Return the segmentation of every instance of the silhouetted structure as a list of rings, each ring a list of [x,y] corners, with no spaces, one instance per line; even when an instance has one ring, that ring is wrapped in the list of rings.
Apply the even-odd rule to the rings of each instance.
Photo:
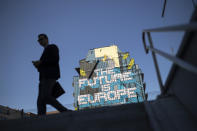
[[[35,114],[30,112],[26,113],[22,110],[24,109],[20,110],[13,109],[9,107],[7,107],[0,105],[0,120],[4,120],[15,119],[19,119],[27,117],[32,117],[37,115]]]
[[[135,63],[133,58],[130,58],[129,52],[124,52],[120,51],[116,45],[108,46],[107,47],[97,48],[89,50],[86,58],[79,61],[80,67],[75,69],[80,76],[74,76],[73,80],[74,92],[74,105],[76,109],[92,108],[104,106],[115,105],[120,104],[133,103],[142,102],[147,99],[145,93],[145,84],[143,81],[144,75],[138,65]]]

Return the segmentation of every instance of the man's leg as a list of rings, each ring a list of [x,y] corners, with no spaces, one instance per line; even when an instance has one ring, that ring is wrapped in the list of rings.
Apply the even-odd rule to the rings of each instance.
[[[37,101],[37,109],[38,115],[45,115],[46,113],[46,105],[44,97],[44,88],[43,83],[41,80],[39,84],[39,89]]]
[[[46,94],[47,92],[46,97],[46,103],[51,105],[57,109],[57,110],[61,112],[69,110],[66,108],[56,100],[57,99],[52,96],[52,91],[54,84],[55,86],[56,80],[54,79],[46,79],[45,83],[47,88],[45,88],[46,90]]]

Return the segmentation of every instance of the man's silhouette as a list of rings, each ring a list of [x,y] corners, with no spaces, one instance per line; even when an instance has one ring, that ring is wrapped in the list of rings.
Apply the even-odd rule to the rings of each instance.
[[[37,69],[39,73],[39,81],[40,79],[39,88],[39,92],[37,102],[38,115],[45,115],[46,113],[46,104],[49,104],[56,108],[59,112],[70,111],[66,108],[56,100],[56,98],[52,96],[52,89],[56,82],[56,80],[60,78],[59,58],[59,52],[58,47],[54,44],[49,44],[47,35],[45,34],[39,34],[38,37],[38,41],[41,46],[44,47],[44,50],[41,57],[40,56],[40,60],[36,61],[32,61],[32,62]]]

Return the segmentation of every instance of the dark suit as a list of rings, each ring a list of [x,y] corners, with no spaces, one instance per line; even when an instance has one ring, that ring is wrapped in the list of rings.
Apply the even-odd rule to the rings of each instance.
[[[38,69],[38,70],[40,73],[39,79],[41,80],[43,78],[52,78],[56,79],[56,80],[60,78],[60,74],[59,61],[59,52],[58,47],[54,44],[50,44],[52,45],[48,45],[44,50],[41,57],[40,56],[40,61],[42,61]]]
[[[67,108],[66,108],[57,101],[55,97],[52,96],[52,91],[57,79],[61,78],[60,77],[59,58],[59,53],[58,48],[56,45],[52,44],[50,45],[48,45],[44,50],[42,55],[40,59],[41,63],[38,68],[39,74],[39,81],[40,79],[39,88],[39,93],[37,101],[38,115],[45,115],[46,113],[46,104],[49,104],[56,108],[59,112],[67,111]]]

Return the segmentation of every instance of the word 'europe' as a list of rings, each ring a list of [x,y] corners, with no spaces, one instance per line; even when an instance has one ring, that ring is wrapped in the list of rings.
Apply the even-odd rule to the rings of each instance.
[[[136,87],[132,88],[123,89],[114,91],[103,92],[95,93],[94,92],[94,96],[90,95],[91,94],[79,95],[78,98],[78,104],[80,105],[85,104],[100,103],[102,98],[103,99],[105,100],[103,101],[111,101],[115,100],[122,99],[121,97],[129,98],[136,97],[137,97],[135,93],[134,94],[134,90],[136,90]]]

